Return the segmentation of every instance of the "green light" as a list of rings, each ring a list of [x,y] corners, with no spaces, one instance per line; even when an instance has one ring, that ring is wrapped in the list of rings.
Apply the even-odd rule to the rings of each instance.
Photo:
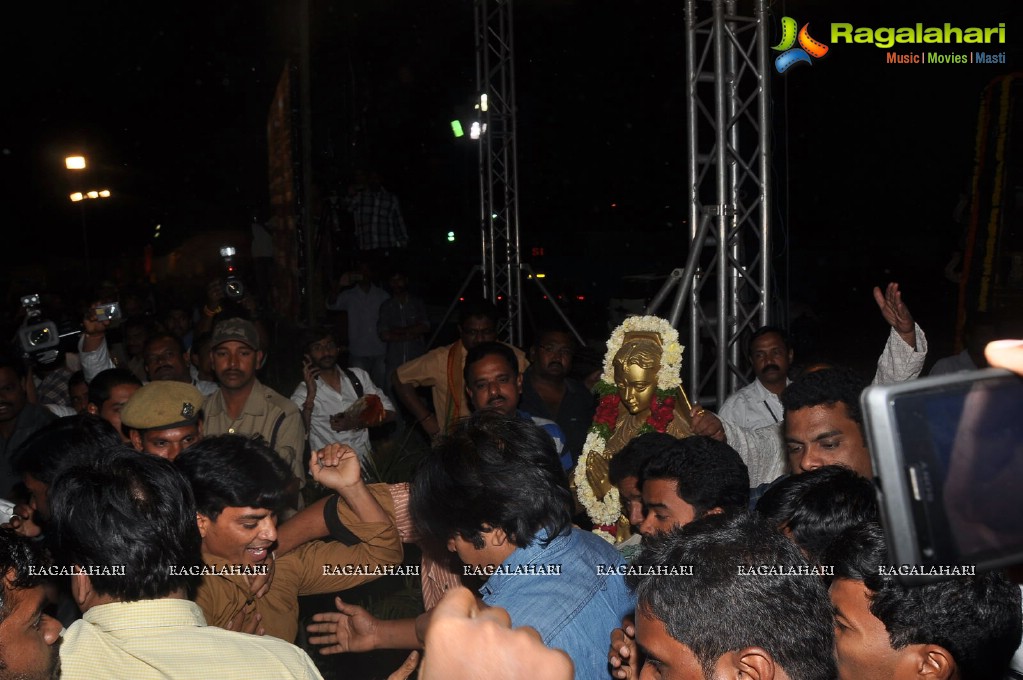
[[[451,121],[451,127],[454,135],[457,139],[465,135],[464,134],[461,124],[458,120]]]
[[[454,231],[451,231],[447,232],[447,241],[450,242],[454,242],[455,240],[455,233]]]

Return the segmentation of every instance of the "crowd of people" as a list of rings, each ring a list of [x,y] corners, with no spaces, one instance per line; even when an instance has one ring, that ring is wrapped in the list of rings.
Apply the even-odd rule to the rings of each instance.
[[[572,329],[553,323],[535,328],[527,349],[497,341],[497,309],[488,302],[465,301],[458,310],[457,340],[429,350],[430,321],[403,271],[388,272],[391,295],[376,285],[377,271],[366,261],[327,304],[338,322],[309,324],[296,338],[302,357],[294,385],[269,384],[267,365],[285,355],[254,299],[231,300],[213,283],[199,305],[167,304],[150,312],[122,297],[123,320],[97,318],[98,296],[83,313],[78,343],[47,358],[13,351],[0,359],[0,494],[9,506],[0,533],[0,678],[316,678],[335,654],[394,648],[412,652],[391,680],[409,677],[580,680],[615,678],[845,680],[922,678],[973,680],[1023,678],[1021,587],[1001,571],[970,571],[925,585],[908,586],[893,575],[859,398],[869,381],[840,364],[797,365],[786,330],[772,326],[755,331],[746,343],[754,380],[713,411],[660,390],[659,372],[675,349],[641,332],[595,375],[572,370],[580,347]],[[913,381],[924,367],[928,341],[893,283],[873,294],[890,334],[880,353],[874,384]],[[410,575],[420,577],[423,614],[387,620],[344,598],[343,591],[371,581]],[[372,474],[383,432],[419,433],[428,446],[411,478],[384,483]],[[618,524],[594,521],[579,480],[597,481],[612,492]],[[1023,344],[990,344],[990,362],[1023,372]],[[300,620],[300,597],[336,593],[335,609]],[[633,426],[609,433],[597,399],[603,393]],[[598,475],[591,461],[609,441]]]

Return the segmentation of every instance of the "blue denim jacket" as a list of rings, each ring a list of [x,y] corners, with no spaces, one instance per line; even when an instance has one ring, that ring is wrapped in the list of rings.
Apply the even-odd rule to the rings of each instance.
[[[611,631],[620,625],[622,617],[635,609],[635,602],[620,573],[606,573],[626,564],[614,547],[594,534],[573,527],[555,538],[545,547],[546,531],[542,530],[528,547],[516,549],[503,563],[500,571],[489,578],[480,591],[485,603],[504,607],[509,613],[513,626],[530,626],[536,629],[548,647],[565,650],[574,662],[576,680],[605,680],[609,678],[607,659]],[[530,570],[560,572],[546,575],[532,574]],[[505,573],[517,570],[523,573]]]

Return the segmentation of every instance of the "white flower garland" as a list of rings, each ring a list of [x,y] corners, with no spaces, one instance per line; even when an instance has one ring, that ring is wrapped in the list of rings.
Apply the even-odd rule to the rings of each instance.
[[[601,381],[609,385],[615,385],[613,360],[623,345],[626,332],[653,332],[660,335],[662,349],[661,365],[658,372],[657,385],[658,390],[673,390],[681,385],[681,360],[684,347],[679,344],[678,332],[667,320],[654,316],[637,316],[628,318],[612,332],[607,344]],[[586,477],[586,465],[590,452],[602,454],[607,442],[595,426],[591,426],[573,475],[578,498],[592,522],[600,527],[614,524],[622,514],[618,489],[613,485],[602,500],[597,499]],[[611,534],[600,529],[593,529],[594,533],[611,542]]]
[[[578,499],[585,509],[590,519],[598,526],[614,524],[621,514],[620,496],[617,488],[613,486],[608,491],[603,500],[597,499],[586,477],[586,463],[590,452],[602,453],[607,442],[595,431],[590,431],[587,435],[583,449],[574,472],[574,480]]]
[[[667,320],[654,316],[636,316],[626,318],[624,322],[615,329],[609,339],[603,365],[602,380],[610,385],[615,385],[613,360],[624,343],[625,334],[629,332],[652,332],[660,335],[662,351],[661,364],[657,378],[657,388],[661,390],[673,390],[681,385],[681,361],[684,348],[679,342],[678,332]]]

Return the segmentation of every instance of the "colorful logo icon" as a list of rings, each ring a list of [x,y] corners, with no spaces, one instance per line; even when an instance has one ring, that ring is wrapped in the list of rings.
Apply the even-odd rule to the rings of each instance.
[[[807,23],[797,32],[797,24],[796,20],[785,15],[781,20],[782,34],[780,42],[771,49],[782,52],[775,60],[776,69],[780,73],[784,73],[791,67],[800,62],[812,64],[813,59],[819,59],[826,55],[829,50],[828,46],[816,40],[809,35]],[[798,40],[799,47],[793,47]]]

